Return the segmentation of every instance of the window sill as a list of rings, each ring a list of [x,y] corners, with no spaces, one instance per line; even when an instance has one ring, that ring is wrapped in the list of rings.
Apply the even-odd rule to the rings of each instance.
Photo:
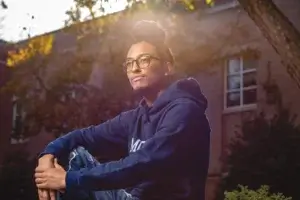
[[[252,105],[247,105],[238,107],[226,108],[223,110],[223,114],[228,114],[240,112],[252,111],[257,109],[257,104],[250,104]]]
[[[23,144],[29,142],[30,139],[29,138],[23,139],[17,139],[11,138],[10,140],[10,144],[14,145],[15,144]]]

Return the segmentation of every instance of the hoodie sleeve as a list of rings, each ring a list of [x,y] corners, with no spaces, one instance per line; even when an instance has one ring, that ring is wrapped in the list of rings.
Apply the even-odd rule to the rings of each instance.
[[[118,116],[99,125],[81,129],[75,130],[63,136],[58,138],[47,145],[45,149],[40,155],[51,154],[58,158],[65,158],[75,147],[82,146],[92,152],[99,152],[107,157],[114,156],[113,154],[118,151],[127,152],[128,146],[128,132],[127,127],[128,115],[131,113],[125,112],[127,113],[122,113]]]
[[[91,169],[82,169],[78,171],[71,171],[67,172],[66,181],[67,190],[81,189],[98,190],[106,190],[123,188],[127,188],[148,180],[154,177],[158,177],[162,174],[165,176],[172,176],[177,175],[185,169],[192,166],[197,162],[194,158],[202,155],[207,157],[209,146],[209,126],[204,113],[204,109],[193,101],[187,101],[173,104],[165,114],[164,118],[153,138],[147,140],[142,148],[121,160],[105,163]]]

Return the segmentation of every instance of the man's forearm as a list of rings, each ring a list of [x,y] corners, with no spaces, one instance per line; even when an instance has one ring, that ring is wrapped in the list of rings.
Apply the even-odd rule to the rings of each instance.
[[[56,158],[60,159],[60,158],[68,155],[72,150],[78,146],[86,146],[86,144],[90,141],[86,141],[87,139],[85,134],[90,135],[92,134],[88,127],[84,129],[80,129],[72,131],[67,134],[56,139],[48,144],[44,150],[40,155],[40,157],[44,157],[45,155],[49,155],[50,158]]]

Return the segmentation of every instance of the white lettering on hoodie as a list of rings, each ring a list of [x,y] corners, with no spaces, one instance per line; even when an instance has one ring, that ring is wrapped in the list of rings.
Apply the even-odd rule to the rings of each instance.
[[[135,152],[141,148],[146,141],[143,141],[139,139],[136,139],[132,138],[131,143],[130,152]]]

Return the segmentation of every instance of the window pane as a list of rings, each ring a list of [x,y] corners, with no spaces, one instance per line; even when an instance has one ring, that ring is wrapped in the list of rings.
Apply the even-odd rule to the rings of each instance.
[[[253,59],[246,59],[244,60],[243,61],[243,70],[246,70],[253,69],[257,68],[258,64],[258,61]]]
[[[218,0],[214,2],[214,5],[220,5],[233,2],[236,0]]]
[[[248,73],[244,73],[243,76],[243,87],[255,86],[257,85],[256,76],[257,75],[256,72],[250,72]]]
[[[231,74],[240,72],[240,60],[238,59],[230,59],[228,62],[228,66],[227,70],[228,74]]]
[[[212,5],[208,5],[205,0],[202,1],[204,2],[206,6],[211,6],[211,7],[223,5],[227,3],[230,3],[236,1],[234,0],[218,0],[214,1]]]
[[[244,105],[248,104],[252,104],[257,102],[257,89],[251,89],[249,90],[244,90],[243,93],[243,103]]]
[[[228,76],[227,79],[227,89],[230,90],[235,89],[239,89],[241,85],[241,80],[240,75],[231,75],[233,76]]]
[[[22,117],[19,115],[18,115],[15,120],[15,128],[14,132],[16,135],[20,135],[22,130]]]
[[[229,92],[231,93],[227,93],[227,100],[226,104],[227,102],[227,107],[239,106],[240,104],[240,92]]]

